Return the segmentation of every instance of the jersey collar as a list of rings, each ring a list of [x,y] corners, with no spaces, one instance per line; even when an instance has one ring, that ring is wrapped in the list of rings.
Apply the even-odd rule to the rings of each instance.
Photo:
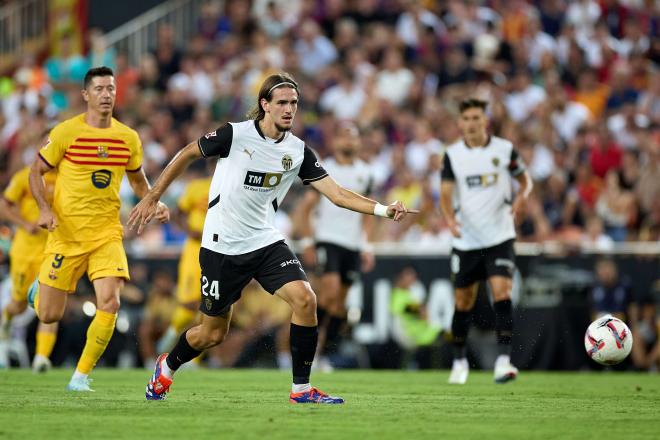
[[[263,133],[259,125],[258,120],[254,119],[254,125],[257,132],[264,140],[269,140]],[[286,133],[283,133],[281,137],[278,139],[273,142],[275,143],[279,143],[283,141],[286,136]]]
[[[493,137],[489,134],[487,137],[486,143],[484,145],[477,147],[473,147],[469,145],[468,144],[464,138],[462,140],[465,147],[469,149],[480,148],[486,148],[490,145],[492,138]]]

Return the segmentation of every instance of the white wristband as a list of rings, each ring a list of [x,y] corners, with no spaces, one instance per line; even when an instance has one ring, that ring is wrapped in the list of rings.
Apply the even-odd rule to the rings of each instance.
[[[388,206],[380,204],[381,203],[376,203],[374,207],[374,212],[372,213],[376,216],[379,216],[388,218],[387,212]]]
[[[300,238],[299,243],[300,247],[304,249],[313,245],[314,245],[314,239],[310,237],[305,237],[301,239]]]

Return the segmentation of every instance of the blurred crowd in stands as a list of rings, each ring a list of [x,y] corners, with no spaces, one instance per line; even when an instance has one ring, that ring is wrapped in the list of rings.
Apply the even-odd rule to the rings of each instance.
[[[39,64],[27,54],[13,75],[1,81],[0,146],[2,169],[0,185],[5,185],[12,173],[33,159],[48,126],[84,110],[79,92],[84,74],[90,66],[107,65],[115,70],[118,84],[116,116],[139,132],[144,146],[144,168],[152,181],[178,149],[226,121],[239,121],[253,104],[261,81],[271,72],[286,70],[301,83],[301,101],[294,131],[322,156],[332,153],[333,133],[339,121],[350,118],[359,124],[363,141],[361,155],[372,164],[377,198],[402,201],[423,211],[413,222],[377,228],[372,239],[447,244],[450,238],[437,208],[442,153],[459,135],[455,124],[458,100],[473,95],[490,101],[491,133],[512,140],[527,164],[536,183],[525,221],[520,226],[520,240],[576,242],[605,251],[618,241],[656,241],[660,235],[660,42],[660,5],[650,0],[428,1],[400,0],[228,0],[206,2],[202,7],[197,33],[178,45],[175,28],[164,24],[158,29],[157,44],[133,66],[126,55],[107,46],[99,30],[88,31],[88,54],[74,53],[65,39],[61,53]],[[180,237],[159,228],[144,238],[152,247]],[[281,226],[295,236],[295,224],[283,216]],[[175,201],[183,182],[167,195]],[[296,198],[294,192],[284,210],[290,212]],[[125,193],[127,209],[132,203],[129,189]]]

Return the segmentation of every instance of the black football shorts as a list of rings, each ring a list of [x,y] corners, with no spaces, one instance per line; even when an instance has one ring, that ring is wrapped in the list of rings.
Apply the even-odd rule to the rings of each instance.
[[[307,278],[297,257],[282,240],[260,249],[242,255],[227,255],[201,248],[199,257],[201,269],[201,298],[200,311],[209,316],[218,316],[226,313],[231,305],[240,299],[243,288],[254,278],[267,291],[272,294],[289,282],[298,280],[307,281]]]

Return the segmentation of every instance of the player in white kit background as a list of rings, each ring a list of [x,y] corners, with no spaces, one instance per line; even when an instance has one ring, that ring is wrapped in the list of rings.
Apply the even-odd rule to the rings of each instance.
[[[305,193],[300,208],[303,255],[303,262],[307,268],[315,268],[319,278],[317,289],[318,302],[317,313],[319,325],[319,344],[315,363],[321,371],[331,371],[333,367],[326,355],[326,349],[336,348],[339,343],[341,329],[346,321],[346,298],[351,285],[358,280],[361,270],[370,271],[374,264],[373,252],[368,251],[367,231],[372,225],[371,218],[337,207],[313,189]],[[335,133],[332,156],[322,160],[322,166],[341,186],[364,196],[370,197],[374,180],[370,165],[358,157],[361,140],[357,126],[352,121],[342,121]]]
[[[441,209],[453,236],[450,267],[455,289],[455,307],[452,325],[454,360],[449,380],[453,384],[465,384],[469,371],[466,350],[466,340],[471,320],[471,312],[475,304],[479,282],[487,279],[492,296],[496,319],[496,330],[499,355],[495,363],[494,378],[497,383],[502,383],[515,379],[518,371],[510,362],[511,342],[513,327],[511,295],[512,279],[515,268],[515,257],[513,245],[516,236],[515,222],[521,214],[532,188],[532,181],[511,142],[488,134],[487,102],[476,99],[467,99],[460,103],[459,127],[463,138],[447,148],[444,158],[441,188]],[[514,196],[513,178],[519,183],[519,189]]]
[[[403,219],[409,211],[399,201],[386,206],[341,187],[327,174],[312,151],[302,141],[290,132],[297,109],[299,94],[297,83],[286,72],[268,76],[261,86],[255,108],[244,122],[226,124],[180,150],[164,170],[153,187],[131,212],[127,225],[138,228],[138,234],[155,214],[158,201],[169,185],[191,163],[201,157],[218,158],[208,197],[209,203],[202,238],[200,265],[202,270],[201,323],[182,333],[171,353],[164,353],[157,360],[154,373],[147,386],[146,397],[150,400],[163,400],[168,392],[175,371],[183,364],[197,357],[202,351],[221,343],[229,330],[233,303],[239,299],[243,288],[254,277],[267,292],[278,296],[289,304],[292,310],[290,341],[292,359],[293,381],[289,402],[342,404],[343,398],[329,396],[310,385],[310,372],[316,349],[318,336],[315,295],[297,258],[284,242],[284,237],[273,225],[274,215],[296,176],[339,206],[358,212],[392,218],[395,222]]]

